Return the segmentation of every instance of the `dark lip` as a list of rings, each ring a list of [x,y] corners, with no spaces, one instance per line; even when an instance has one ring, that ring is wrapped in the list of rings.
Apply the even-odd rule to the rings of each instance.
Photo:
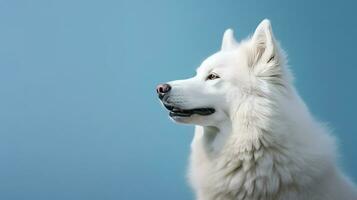
[[[170,111],[169,113],[170,117],[189,117],[194,114],[203,115],[201,116],[206,116],[214,113],[216,109],[208,107],[204,108],[185,109],[182,109],[176,106],[170,104],[164,103],[163,103],[166,109]]]

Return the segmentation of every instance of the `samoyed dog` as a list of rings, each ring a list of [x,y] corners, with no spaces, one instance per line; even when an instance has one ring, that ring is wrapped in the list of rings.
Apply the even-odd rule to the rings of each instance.
[[[292,76],[287,67],[285,55],[274,37],[270,21],[265,19],[260,23],[251,37],[240,42],[236,42],[231,29],[225,31],[220,51],[207,58],[197,70],[197,74],[190,79],[172,81],[157,86],[157,92],[162,103],[169,112],[169,116],[176,122],[196,125],[194,137],[191,145],[192,151],[190,161],[189,180],[196,194],[198,200],[357,200],[357,191],[354,185],[338,168],[336,162],[336,147],[334,139],[326,127],[314,119],[292,84]]]

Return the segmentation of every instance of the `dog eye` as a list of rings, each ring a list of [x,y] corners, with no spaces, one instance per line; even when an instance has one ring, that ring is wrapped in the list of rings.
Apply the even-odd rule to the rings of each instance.
[[[220,78],[219,75],[216,74],[216,73],[212,73],[208,75],[206,79],[207,80],[212,80]]]

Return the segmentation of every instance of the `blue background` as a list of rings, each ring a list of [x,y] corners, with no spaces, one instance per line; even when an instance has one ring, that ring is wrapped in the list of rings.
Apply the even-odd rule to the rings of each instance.
[[[339,139],[342,168],[357,181],[357,149],[356,113],[357,109],[356,80],[357,66],[356,51],[357,43],[356,4],[351,2],[309,1],[192,1],[188,0],[174,1],[89,1],[83,0],[33,1],[1,0],[0,6],[0,199],[9,200],[31,199],[42,200],[89,200],[93,199],[116,200],[168,199],[172,200],[193,199],[193,195],[186,183],[185,173],[193,127],[176,125],[170,121],[158,101],[154,90],[156,83],[193,76],[195,69],[203,59],[219,49],[222,35],[225,29],[231,27],[235,29],[236,38],[241,39],[252,33],[259,22],[265,18],[271,19],[275,34],[289,55],[290,63],[296,77],[296,85],[304,99],[318,119],[329,122]]]

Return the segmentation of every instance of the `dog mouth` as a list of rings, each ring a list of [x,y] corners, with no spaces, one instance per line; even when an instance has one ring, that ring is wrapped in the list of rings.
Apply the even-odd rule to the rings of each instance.
[[[210,107],[204,108],[184,109],[182,109],[178,107],[172,105],[166,104],[164,103],[165,108],[169,110],[169,116],[172,117],[189,117],[193,115],[194,114],[196,114],[204,116],[210,115],[214,113],[215,111],[215,109],[213,108],[208,108]]]

